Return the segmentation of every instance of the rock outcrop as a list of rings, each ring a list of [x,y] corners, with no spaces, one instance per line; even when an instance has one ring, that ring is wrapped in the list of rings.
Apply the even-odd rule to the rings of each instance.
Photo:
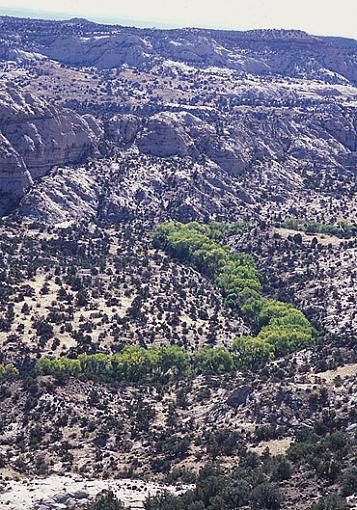
[[[193,29],[159,30],[96,24],[80,19],[58,22],[0,17],[1,36],[0,53],[0,82],[4,85],[0,97],[0,213],[19,203],[20,214],[52,222],[72,219],[100,217],[104,221],[126,221],[139,217],[149,221],[170,217],[185,220],[229,217],[249,207],[257,214],[266,209],[267,191],[274,205],[290,200],[298,204],[301,188],[308,193],[317,187],[319,193],[340,191],[351,203],[357,166],[357,43],[351,40],[318,37],[294,30],[260,30],[245,32]]]
[[[0,92],[0,194],[17,198],[23,195],[25,190],[32,184],[34,180],[48,173],[51,168],[57,165],[71,163],[78,163],[88,156],[98,154],[98,143],[102,135],[102,129],[96,120],[90,116],[82,117],[70,110],[58,109],[27,93],[23,94],[20,90],[12,86],[8,86]]]
[[[6,138],[0,133],[0,193],[5,193],[12,194],[16,196],[21,196],[24,194],[25,190],[32,182],[32,178],[22,158],[14,149]]]
[[[134,67],[141,67],[150,61],[152,54],[152,48],[150,43],[144,38],[124,32],[110,36],[79,37],[75,36],[70,37],[64,36],[56,38],[47,45],[47,41],[43,41],[39,47],[39,51],[50,58],[71,65],[82,65],[87,66],[94,65],[101,69],[106,68],[118,67],[124,63]]]
[[[287,166],[300,168],[301,172],[306,166],[313,166],[318,169],[323,169],[330,165],[334,168],[353,171],[357,168],[356,142],[357,132],[357,115],[354,109],[333,108],[328,111],[301,112],[297,111],[279,113],[272,109],[265,108],[247,111],[243,110],[225,118],[221,125],[203,120],[186,112],[162,112],[143,120],[133,116],[113,117],[116,130],[111,139],[119,143],[125,141],[125,145],[135,144],[142,154],[164,158],[177,156],[182,158],[189,157],[198,162],[207,161],[213,162],[221,169],[235,176],[242,174],[249,166],[261,161],[285,161]]]
[[[259,109],[248,111],[238,110],[219,125],[185,112],[164,112],[145,118],[133,115],[115,115],[106,123],[106,135],[115,156],[74,169],[70,168],[53,173],[21,201],[20,212],[27,216],[53,222],[79,218],[101,217],[105,221],[126,221],[141,217],[150,222],[170,216],[186,221],[211,217],[229,217],[231,211],[242,211],[246,208],[259,204],[264,188],[271,187],[275,202],[285,202],[289,196],[293,198],[311,181],[329,178],[329,174],[356,175],[357,155],[354,147],[356,132],[353,127],[357,119],[353,109],[337,109],[309,112],[293,111],[279,115],[275,109]]]

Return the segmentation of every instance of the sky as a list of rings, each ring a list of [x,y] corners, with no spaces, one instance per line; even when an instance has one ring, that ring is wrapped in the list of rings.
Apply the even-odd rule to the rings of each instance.
[[[119,22],[142,26],[169,27],[206,27],[243,30],[259,28],[269,28],[300,29],[316,35],[330,35],[350,37],[357,39],[357,0],[98,0],[0,0],[0,14],[21,15],[31,17],[40,17],[62,19],[76,16],[103,22]]]

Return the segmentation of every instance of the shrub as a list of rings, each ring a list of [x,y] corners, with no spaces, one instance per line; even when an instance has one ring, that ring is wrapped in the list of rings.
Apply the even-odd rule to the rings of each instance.
[[[118,500],[112,491],[108,490],[104,490],[95,498],[94,502],[90,503],[86,506],[84,510],[124,510],[125,508],[121,501]]]
[[[356,492],[357,484],[357,467],[352,467],[343,474],[341,481],[341,492],[342,496],[349,496],[355,493]]]
[[[336,494],[332,494],[327,496],[320,498],[315,504],[311,506],[310,510],[348,510],[349,506],[347,504],[345,499],[340,497]]]
[[[6,365],[0,364],[0,382],[6,380],[11,380],[17,378],[19,373],[17,369],[18,368],[15,368],[13,364],[8,364]]]
[[[280,510],[283,500],[281,495],[278,489],[273,485],[267,482],[264,482],[256,487],[251,494],[251,502],[252,510],[257,510],[261,509],[268,510]]]

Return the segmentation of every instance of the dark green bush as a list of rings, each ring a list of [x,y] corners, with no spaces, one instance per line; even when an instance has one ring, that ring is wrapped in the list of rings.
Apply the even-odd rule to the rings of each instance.
[[[332,494],[321,498],[315,504],[311,506],[310,510],[348,510],[349,508],[344,498],[342,498],[336,494]]]

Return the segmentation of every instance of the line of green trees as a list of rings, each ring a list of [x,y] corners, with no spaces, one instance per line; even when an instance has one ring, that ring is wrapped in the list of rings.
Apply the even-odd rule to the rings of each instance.
[[[300,231],[311,234],[317,233],[334,235],[339,237],[348,238],[357,236],[357,224],[351,224],[345,221],[340,221],[335,224],[322,224],[314,221],[300,222],[295,218],[287,218],[286,220],[278,224],[278,226],[295,230]]]
[[[239,367],[240,359],[235,353],[226,351],[222,348],[202,348],[191,355],[183,348],[175,346],[167,346],[147,349],[139,346],[129,346],[119,353],[108,355],[99,353],[91,355],[83,354],[74,359],[66,357],[52,358],[41,358],[36,362],[35,371],[37,375],[59,375],[90,378],[112,383],[166,383],[181,377],[187,377],[193,374],[217,374],[226,373]]]
[[[238,369],[254,369],[262,367],[267,361],[309,345],[313,342],[316,332],[304,314],[289,304],[266,298],[262,295],[261,276],[251,256],[244,253],[233,253],[227,245],[221,244],[226,237],[235,234],[247,228],[246,224],[229,225],[215,222],[206,225],[173,223],[164,224],[157,228],[153,234],[153,245],[162,249],[178,260],[188,263],[213,280],[219,287],[224,295],[226,304],[249,323],[256,336],[244,336],[235,338],[231,351],[226,351],[222,348],[202,348],[191,355],[181,347],[171,346],[147,349],[139,346],[129,346],[119,353],[108,355],[104,354],[82,355],[75,359],[61,357],[56,359],[42,358],[37,361],[35,368],[36,373],[40,375],[61,375],[94,378],[113,383],[165,383],[180,377],[187,377],[193,374],[222,374]]]
[[[164,223],[153,232],[153,242],[155,247],[165,250],[169,255],[182,262],[190,264],[217,284],[225,298],[225,303],[234,310],[249,323],[255,336],[237,337],[233,343],[233,349],[241,358],[241,364],[248,368],[254,368],[277,356],[281,356],[312,344],[316,335],[316,331],[302,312],[298,310],[290,304],[266,298],[262,294],[261,274],[258,270],[252,257],[244,253],[235,253],[230,250],[229,246],[220,244],[225,237],[233,232],[237,232],[246,226],[238,225],[233,227],[216,222],[205,225],[201,225],[195,222],[186,224],[178,223]]]

